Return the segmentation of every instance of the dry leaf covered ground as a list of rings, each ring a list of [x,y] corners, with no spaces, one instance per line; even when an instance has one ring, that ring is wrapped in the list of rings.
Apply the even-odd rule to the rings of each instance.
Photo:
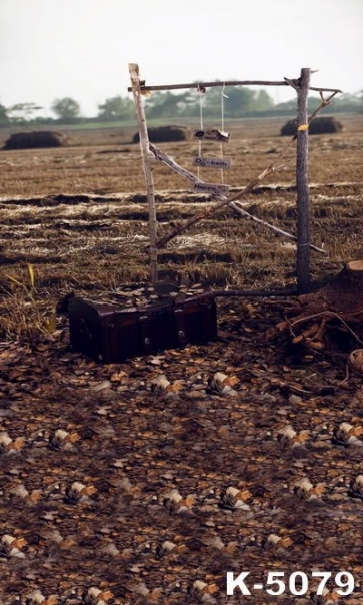
[[[147,282],[147,211],[138,148],[127,143],[132,133],[111,131],[75,135],[74,147],[53,150],[1,152],[0,161],[5,170],[0,203],[1,310],[0,327],[0,518],[0,602],[9,605],[20,603],[114,605],[224,603],[361,603],[363,579],[362,377],[352,372],[345,383],[347,349],[323,355],[292,344],[289,335],[272,329],[292,312],[292,298],[218,299],[218,341],[206,345],[166,351],[114,365],[101,366],[70,350],[66,318],[53,316],[57,299],[71,290],[98,300],[117,299],[126,287]],[[215,287],[268,288],[294,284],[295,245],[226,210],[180,236],[159,253],[161,274],[169,279],[183,276]],[[316,280],[339,269],[342,261],[362,257],[362,120],[346,116],[344,133],[310,138],[312,221],[315,245],[324,245],[328,255],[313,254],[312,272]],[[261,172],[286,142],[278,136],[280,123],[266,120],[235,125],[229,149],[234,161],[228,180],[236,189]],[[290,162],[244,201],[244,207],[260,218],[295,233],[294,153]],[[213,201],[185,193],[185,183],[159,165],[155,169],[160,234]],[[248,571],[249,596],[226,594],[226,572]],[[344,597],[334,592],[336,572],[349,571],[356,581],[353,593]],[[285,572],[286,591],[278,597],[266,593],[267,572]],[[295,570],[307,573],[308,585],[305,596],[293,595],[287,579]],[[189,142],[162,147],[187,168],[193,145]],[[316,595],[318,580],[311,577],[314,570],[333,572],[324,595]]]

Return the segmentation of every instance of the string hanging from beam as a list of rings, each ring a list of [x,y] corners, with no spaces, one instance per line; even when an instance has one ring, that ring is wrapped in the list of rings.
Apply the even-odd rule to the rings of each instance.
[[[224,131],[224,98],[228,98],[224,93],[224,85],[221,96],[221,129],[214,128],[206,130],[204,129],[203,112],[203,96],[207,91],[202,87],[198,87],[200,120],[199,129],[193,131],[193,138],[198,140],[198,156],[193,156],[192,160],[192,164],[197,166],[197,183],[193,179],[190,190],[197,191],[211,194],[215,196],[226,195],[229,193],[230,186],[224,184],[224,176],[223,172],[224,168],[230,168],[231,164],[231,160],[224,160],[223,153],[223,144],[228,143],[230,139],[230,135]],[[200,168],[207,169],[220,169],[221,178],[219,183],[202,181],[200,177]],[[202,141],[207,141],[219,144],[219,157],[212,157],[203,155],[202,150]]]

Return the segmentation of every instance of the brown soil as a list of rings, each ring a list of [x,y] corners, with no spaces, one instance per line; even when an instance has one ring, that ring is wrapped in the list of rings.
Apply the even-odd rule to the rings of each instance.
[[[0,194],[0,309],[0,528],[0,600],[4,605],[25,604],[33,591],[39,590],[46,600],[34,594],[32,603],[135,605],[152,604],[241,603],[241,595],[226,596],[226,571],[250,571],[246,581],[252,594],[242,599],[250,604],[277,603],[277,599],[252,585],[266,581],[268,571],[289,573],[305,571],[310,582],[305,597],[293,596],[289,588],[278,599],[280,604],[320,602],[314,592],[318,581],[311,578],[312,570],[331,571],[328,589],[333,591],[335,573],[348,570],[357,581],[353,595],[343,597],[346,605],[362,600],[362,514],[361,450],[363,444],[362,377],[352,370],[345,383],[347,355],[360,347],[352,334],[342,334],[344,348],[317,352],[291,342],[290,334],[274,332],[275,325],[291,316],[294,301],[291,297],[218,299],[218,341],[102,367],[69,349],[67,319],[53,316],[57,300],[71,290],[97,300],[119,297],[125,288],[148,282],[148,213],[138,146],[130,143],[134,127],[128,131],[71,132],[76,146],[62,149],[0,152],[0,162],[4,171]],[[216,216],[196,225],[160,251],[160,277],[175,280],[185,278],[217,288],[269,289],[295,285],[295,245],[224,208]],[[326,256],[312,252],[312,278],[318,282],[340,270],[343,262],[363,258],[362,118],[345,116],[343,133],[313,137],[310,142],[310,168],[313,244],[326,248]],[[259,174],[287,142],[278,135],[284,120],[245,121],[231,127],[232,137],[225,154],[233,157],[233,167],[223,178],[236,190]],[[244,209],[290,232],[297,232],[293,150],[291,160],[244,200]],[[213,201],[206,197],[188,193],[185,181],[161,165],[154,166],[160,236]],[[188,169],[195,150],[192,142],[163,144],[163,149]],[[167,389],[155,385],[161,375],[170,383]]]

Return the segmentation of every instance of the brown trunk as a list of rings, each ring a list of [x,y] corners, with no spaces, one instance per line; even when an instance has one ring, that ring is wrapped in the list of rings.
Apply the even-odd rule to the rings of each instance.
[[[346,263],[342,270],[328,283],[315,292],[298,296],[297,301],[297,314],[294,318],[277,326],[278,330],[289,328],[292,335],[294,343],[303,343],[314,350],[320,350],[334,343],[346,347],[350,345],[352,340],[359,346],[363,345],[363,260],[356,260]],[[341,338],[339,340],[333,336],[337,331],[337,326],[339,334],[345,333],[349,338],[349,342]]]
[[[359,313],[363,315],[363,261],[359,260],[348,262],[336,277],[324,287],[320,290],[320,294],[329,305],[331,310],[339,313],[352,314]]]
[[[321,307],[321,311],[325,310],[329,310],[336,313],[341,313],[345,315],[354,314],[363,315],[363,260],[357,260],[346,263],[342,270],[329,282],[316,292],[306,295],[302,295],[298,298],[301,303],[310,305],[314,302],[314,308],[319,300]]]

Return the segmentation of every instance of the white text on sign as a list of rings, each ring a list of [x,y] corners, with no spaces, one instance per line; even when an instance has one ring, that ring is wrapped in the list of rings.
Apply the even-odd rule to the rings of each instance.
[[[308,574],[300,570],[296,570],[290,574],[286,574],[282,571],[267,571],[267,577],[264,582],[251,584],[249,587],[246,580],[251,572],[243,571],[235,578],[234,572],[227,572],[227,584],[226,591],[228,596],[232,596],[237,588],[242,595],[247,596],[252,594],[251,589],[262,591],[275,597],[283,594],[286,592],[298,597],[306,595],[309,591],[309,578]],[[354,592],[355,588],[355,579],[351,572],[347,571],[341,571],[334,574],[328,571],[312,571],[311,577],[317,585],[314,590],[316,596],[323,596],[328,592],[327,585],[329,581],[334,583],[334,591],[337,595],[346,596]]]
[[[200,167],[209,168],[230,169],[232,165],[232,159],[214,158],[207,158],[199,156],[192,156],[192,164]]]

